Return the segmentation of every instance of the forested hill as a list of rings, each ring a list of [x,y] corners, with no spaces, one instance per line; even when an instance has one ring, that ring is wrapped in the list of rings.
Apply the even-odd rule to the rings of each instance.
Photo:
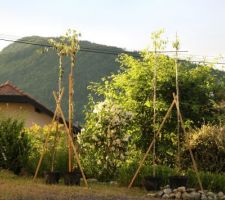
[[[33,45],[18,43],[13,43],[0,52],[0,83],[3,83],[8,80],[20,88],[34,97],[52,110],[54,110],[55,104],[53,97],[52,92],[57,89],[58,71],[58,58],[56,54],[52,49],[47,52],[41,53],[42,47]],[[81,49],[90,49],[83,51],[79,51],[75,68],[75,80],[74,84],[75,100],[75,117],[79,122],[83,122],[84,118],[82,111],[87,102],[88,93],[87,86],[92,82],[99,82],[101,78],[117,71],[120,65],[115,61],[117,57],[116,55],[108,53],[103,53],[106,51],[115,52],[124,50],[117,48],[96,44],[85,41],[80,42]],[[62,102],[64,111],[67,115],[68,101],[68,79],[64,75],[64,85],[65,89],[64,98]],[[23,41],[41,44],[47,44],[48,38],[44,38],[35,36],[20,39]],[[69,60],[65,59],[65,75],[68,75],[69,69]],[[98,52],[88,51],[91,49],[98,49]]]

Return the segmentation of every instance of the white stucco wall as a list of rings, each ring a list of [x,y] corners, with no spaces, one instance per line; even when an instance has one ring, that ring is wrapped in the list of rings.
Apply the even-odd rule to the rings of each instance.
[[[10,117],[23,120],[25,123],[25,127],[30,127],[34,124],[39,124],[37,125],[43,126],[50,123],[52,120],[52,118],[46,114],[44,113],[42,113],[36,112],[34,106],[30,105],[31,104],[19,103],[0,103],[0,118],[6,118]]]

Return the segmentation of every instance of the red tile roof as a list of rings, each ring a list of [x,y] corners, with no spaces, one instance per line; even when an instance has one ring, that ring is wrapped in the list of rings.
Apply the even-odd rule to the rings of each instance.
[[[26,95],[23,91],[18,88],[8,81],[6,82],[5,83],[0,85],[0,95],[17,95],[22,96]]]
[[[36,108],[37,108],[48,115],[52,117],[54,115],[52,111],[47,108],[39,102],[29,95],[27,94],[23,91],[11,83],[11,82],[8,81],[3,84],[0,85],[0,102],[6,102],[23,103],[27,103],[32,105]]]
[[[54,113],[46,107],[29,95],[14,85],[9,81],[8,81],[3,84],[0,85],[0,102],[4,102],[21,103],[27,103],[32,105],[36,108],[38,108],[41,112],[45,113],[51,117],[53,117]],[[80,130],[78,127],[74,126],[74,130],[75,132],[79,132]],[[61,122],[61,119],[60,120]]]

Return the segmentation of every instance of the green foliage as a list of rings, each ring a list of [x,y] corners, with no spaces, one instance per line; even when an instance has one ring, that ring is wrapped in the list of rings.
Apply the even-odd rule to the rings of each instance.
[[[188,138],[186,138],[184,149],[182,155],[183,159],[183,167],[189,167],[191,164],[191,160],[189,155],[188,146],[187,144],[190,144],[190,148],[191,148],[196,160],[198,164],[198,168],[203,171],[214,172],[220,173],[225,172],[225,128],[223,127],[217,126],[203,125],[201,128],[194,130],[190,133]]]
[[[153,88],[153,77],[155,64],[157,61],[157,99],[156,106],[157,120],[156,129],[162,121],[173,99],[172,93],[176,91],[175,84],[175,60],[165,55],[157,54],[157,59],[154,53],[145,50],[140,53],[141,58],[138,59],[128,55],[123,54],[119,56],[118,61],[121,65],[120,72],[102,80],[102,83],[94,83],[89,87],[93,94],[95,105],[99,104],[96,96],[101,97],[104,101],[110,99],[112,105],[121,107],[124,110],[133,113],[133,118],[124,131],[124,134],[130,133],[131,137],[132,143],[137,145],[137,147],[145,151],[153,137]],[[224,80],[224,74],[221,72],[220,74],[210,66],[204,65],[196,65],[186,61],[179,61],[179,72],[180,94],[180,109],[185,120],[185,125],[189,127],[200,127],[202,123],[210,122],[211,123],[218,123],[221,119],[221,113],[224,113],[224,108],[220,104],[224,96],[221,91],[225,89]],[[177,142],[176,129],[177,123],[175,108],[163,128],[161,136],[156,145],[157,164],[174,167],[175,155],[177,148]],[[86,109],[86,122],[85,127],[90,133],[95,131],[95,124],[104,122],[106,115],[96,119],[93,114],[94,106],[93,104]],[[161,49],[165,42],[160,43],[160,39],[161,31],[153,36],[153,47],[158,44]]]
[[[131,162],[133,163],[123,165],[120,169],[118,174],[118,183],[123,186],[127,186],[130,182],[138,167],[138,164],[140,163],[135,162]],[[133,186],[142,186],[144,176],[152,176],[153,172],[153,167],[151,163],[152,162],[146,162],[144,166],[141,168],[140,172],[134,182]],[[162,185],[167,185],[168,183],[168,177],[173,175],[175,174],[175,170],[171,168],[164,166],[156,166],[156,176],[158,176],[162,178]]]
[[[221,191],[225,192],[225,173],[219,173],[205,172],[201,172],[199,173],[202,184],[204,189],[217,192]],[[188,183],[189,187],[199,187],[198,181],[196,175],[196,173],[192,170],[188,170],[187,174],[188,178]]]
[[[34,174],[41,154],[44,149],[44,144],[47,134],[49,134],[49,139],[47,145],[46,152],[41,166],[39,172],[39,174],[43,174],[43,171],[50,171],[51,169],[52,161],[52,157],[54,149],[53,150],[55,139],[56,138],[55,154],[54,165],[54,170],[62,172],[66,172],[67,170],[67,158],[68,160],[67,145],[66,135],[65,133],[62,129],[62,125],[59,126],[59,129],[57,133],[56,129],[56,123],[52,124],[46,125],[43,127],[41,127],[37,125],[33,125],[32,127],[28,128],[26,128],[26,133],[28,134],[31,141],[31,145],[32,147],[29,155],[29,159],[27,165],[27,170],[30,174]]]
[[[162,34],[165,32],[164,29],[161,29],[161,30],[154,32],[151,34],[152,44],[153,42],[153,47],[154,51],[163,50],[166,46],[167,41],[162,39]]]
[[[200,171],[199,173],[202,184],[204,189],[217,192],[221,191],[225,192],[225,173],[218,173],[206,172]],[[129,164],[127,163],[122,166],[119,171],[118,179],[118,183],[123,186],[127,186],[130,182],[138,166],[138,162],[133,162]],[[176,175],[176,170],[168,167],[166,166],[157,166],[156,169],[156,176],[158,176],[162,178],[162,185],[166,185],[169,184],[168,179],[169,181],[169,176],[173,176]],[[152,174],[153,168],[150,162],[147,161],[143,167],[138,175],[138,176],[134,183],[134,186],[141,186],[142,184],[143,178],[146,176],[151,176]],[[188,178],[188,187],[193,188],[199,188],[199,185],[196,174],[193,170],[188,169],[186,175]]]
[[[14,173],[11,171],[4,169],[0,169],[0,177],[1,181],[3,179],[15,179],[19,177]]]
[[[10,119],[4,119],[0,121],[0,167],[4,169],[8,169],[13,171],[14,173],[19,174],[22,168],[25,168],[27,164],[30,151],[31,148],[29,139],[27,135],[24,131],[24,126],[23,122],[19,121],[18,120],[9,118]]]
[[[117,170],[121,165],[124,161],[127,153],[128,145],[129,134],[126,130],[128,125],[132,120],[132,113],[128,111],[123,110],[122,106],[113,105],[109,98],[104,101],[105,102],[100,102],[94,106],[93,114],[92,112],[91,115],[87,115],[87,123],[82,132],[78,135],[79,139],[78,140],[81,147],[81,153],[84,157],[83,162],[85,167],[89,169],[91,165],[96,167],[93,167],[96,174],[95,177],[102,181],[107,181],[113,179]],[[92,159],[89,159],[91,155]]]

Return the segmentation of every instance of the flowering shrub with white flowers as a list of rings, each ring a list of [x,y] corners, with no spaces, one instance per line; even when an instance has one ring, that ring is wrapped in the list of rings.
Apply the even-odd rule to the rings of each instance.
[[[87,174],[93,175],[97,178],[102,181],[107,181],[113,179],[118,169],[124,161],[126,157],[127,153],[129,137],[130,137],[129,131],[127,131],[128,124],[132,121],[133,113],[128,111],[124,110],[121,106],[114,104],[114,102],[107,99],[105,101],[97,103],[93,107],[93,112],[89,113],[87,122],[78,137],[78,141],[81,147],[82,159]]]

